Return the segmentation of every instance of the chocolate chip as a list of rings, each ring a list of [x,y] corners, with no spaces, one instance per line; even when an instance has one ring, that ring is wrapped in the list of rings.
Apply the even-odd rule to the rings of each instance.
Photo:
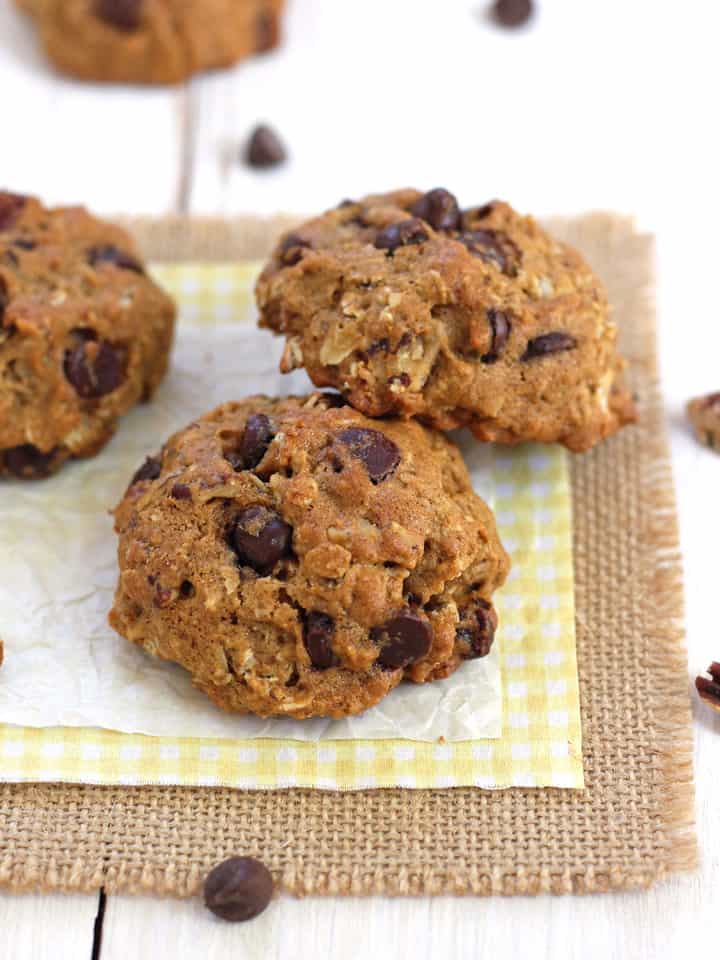
[[[245,152],[245,159],[248,165],[255,168],[268,168],[282,164],[287,158],[286,150],[277,133],[267,125],[258,125],[251,134]]]
[[[113,346],[106,341],[95,342],[91,340],[82,342],[66,352],[64,362],[65,376],[82,398],[98,398],[114,391],[122,384],[125,378],[124,365],[124,349]]]
[[[232,533],[231,540],[241,564],[250,566],[259,573],[268,573],[280,558],[289,552],[292,536],[292,528],[275,512],[260,506],[252,506],[245,509],[238,515]]]
[[[424,656],[430,648],[432,637],[432,629],[427,621],[411,610],[405,610],[381,626],[374,628],[371,633],[372,640],[381,646],[377,661],[383,666],[392,669],[404,667]]]
[[[183,597],[190,598],[194,596],[196,591],[194,586],[192,582],[188,580],[183,580],[180,586],[180,593]]]
[[[525,352],[520,359],[524,362],[532,359],[570,350],[577,347],[577,341],[573,336],[565,332],[559,331],[555,331],[535,337],[529,341]]]
[[[354,206],[355,202],[353,199],[346,198],[338,202],[337,209],[343,209],[349,207]]]
[[[387,226],[378,233],[374,242],[375,248],[387,250],[390,255],[400,246],[420,244],[428,240],[428,234],[422,221],[416,218],[412,218],[394,223]]]
[[[716,407],[720,408],[720,393],[715,393],[706,396],[703,401],[702,405],[703,409],[712,409]],[[0,316],[1,318],[1,311]]]
[[[187,484],[181,483],[175,483],[170,490],[170,494],[173,499],[180,500],[192,500],[192,493],[191,489]]]
[[[105,263],[115,266],[121,269],[133,271],[140,274],[144,274],[144,269],[138,260],[129,254],[112,245],[99,245],[90,248],[87,252],[87,259],[91,266],[95,266]]]
[[[27,197],[5,192],[0,192],[0,230],[7,229],[15,224],[27,202]]]
[[[36,248],[36,243],[29,239],[21,237],[13,240],[13,246],[19,249],[28,251],[32,250]]]
[[[461,213],[455,196],[444,188],[435,188],[416,200],[410,209],[412,214],[430,224],[435,230],[446,231],[459,229],[461,221]]]
[[[720,663],[714,661],[708,668],[707,672],[710,674],[711,680],[703,676],[698,676],[695,681],[696,689],[701,699],[714,709],[720,711]]]
[[[32,444],[24,444],[13,448],[6,449],[4,453],[4,464],[7,471],[18,478],[43,478],[49,476],[52,472],[53,464],[57,450],[55,449],[44,453]]]
[[[125,31],[133,31],[139,27],[142,17],[143,0],[95,0],[94,11],[98,18],[111,25]]]
[[[255,51],[259,53],[266,52],[275,48],[279,41],[279,27],[278,18],[270,11],[263,11],[258,16],[256,20],[255,34],[256,40],[255,47]]]
[[[486,656],[489,652],[493,642],[498,621],[496,613],[492,604],[478,597],[474,602],[459,611],[460,617],[459,623],[456,629],[456,641],[459,647],[460,653],[466,660]]]
[[[372,482],[376,484],[388,478],[395,470],[401,459],[400,451],[396,444],[383,433],[378,430],[354,427],[343,430],[338,436],[339,441],[347,446],[353,456],[361,460],[365,466]]]
[[[239,450],[244,469],[252,469],[261,461],[274,435],[270,419],[265,414],[253,414],[247,420]]]
[[[305,620],[304,643],[312,664],[317,669],[327,669],[337,665],[339,661],[333,651],[331,643],[335,625],[332,618],[322,612],[309,612]]]
[[[532,0],[496,0],[493,9],[494,19],[501,25],[507,27],[515,27],[520,26],[527,22],[532,14],[533,10]]]
[[[290,233],[281,239],[276,251],[276,257],[281,261],[283,265],[288,267],[296,265],[302,258],[304,249],[311,249],[311,244],[295,233]]]
[[[157,457],[149,456],[134,474],[130,485],[132,485],[141,481],[149,480],[151,481],[158,478],[161,472],[161,460]]]
[[[504,273],[508,275],[514,275],[516,271],[515,259],[519,259],[519,252],[512,241],[504,234],[499,231],[479,229],[479,230],[466,231],[458,235],[458,240],[463,243],[471,254],[478,257],[484,261],[495,265]]]
[[[249,857],[230,857],[212,869],[206,878],[204,886],[204,901],[207,908],[218,917],[227,921],[236,922],[248,921],[261,913],[270,902],[273,891],[273,879],[267,867],[256,859]]]
[[[506,313],[502,311],[496,310],[491,308],[486,311],[486,315],[491,328],[492,334],[491,348],[488,353],[481,357],[481,362],[488,364],[493,364],[498,360],[501,353],[508,340],[511,328],[511,324]]]
[[[7,286],[3,278],[0,275],[0,326],[2,326],[5,310],[9,302],[9,298],[7,290]]]

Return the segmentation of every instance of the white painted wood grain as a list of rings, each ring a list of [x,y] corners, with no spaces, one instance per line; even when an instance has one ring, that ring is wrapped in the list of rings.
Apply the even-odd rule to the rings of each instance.
[[[93,928],[97,909],[98,897],[58,894],[46,895],[16,895],[2,894],[0,898],[0,956],[5,960],[90,960],[93,940]]]

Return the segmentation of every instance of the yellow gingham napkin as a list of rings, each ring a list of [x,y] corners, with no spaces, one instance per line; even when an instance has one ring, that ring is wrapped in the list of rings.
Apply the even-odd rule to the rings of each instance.
[[[310,742],[264,739],[241,740],[153,737],[82,728],[38,728],[0,725],[0,779],[8,781],[58,781],[115,784],[223,785],[254,790],[295,786],[339,790],[399,786],[421,788],[474,785],[489,788],[520,786],[583,788],[580,717],[575,647],[570,489],[566,456],[560,448],[525,446],[495,451],[493,470],[495,486],[494,506],[501,537],[514,562],[508,583],[498,596],[503,697],[503,730],[500,739],[442,743],[401,740],[345,740]],[[180,301],[182,322],[245,323],[252,315],[252,286],[257,269],[255,263],[236,266],[173,265],[155,268],[156,277]]]

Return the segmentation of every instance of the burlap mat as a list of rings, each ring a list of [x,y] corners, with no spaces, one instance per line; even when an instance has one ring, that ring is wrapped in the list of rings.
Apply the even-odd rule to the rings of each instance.
[[[557,233],[580,247],[608,285],[640,402],[642,422],[587,455],[572,457],[578,646],[587,790],[520,789],[492,792],[469,788],[421,791],[389,790],[347,793],[300,790],[248,792],[225,789],[165,787],[116,788],[43,784],[0,786],[0,884],[13,890],[46,889],[127,891],[187,896],[196,892],[209,866],[230,853],[251,852],[263,857],[288,891],[300,894],[390,894],[587,892],[647,885],[696,864],[689,695],[682,629],[681,574],[673,491],[657,381],[652,283],[652,239],[633,232],[632,223],[605,214],[550,224]],[[262,257],[281,221],[192,222],[172,220],[131,224],[146,255],[156,260]]]

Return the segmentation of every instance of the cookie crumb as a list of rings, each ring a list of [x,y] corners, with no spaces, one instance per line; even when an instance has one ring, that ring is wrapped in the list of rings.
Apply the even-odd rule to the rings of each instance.
[[[687,415],[693,427],[696,438],[702,444],[720,453],[720,391],[691,399],[687,405]]]
[[[696,689],[701,700],[708,704],[714,710],[720,712],[720,662],[712,662],[706,672],[710,675],[710,679],[704,676],[698,676],[695,681]]]
[[[264,169],[273,167],[283,164],[287,158],[286,148],[276,132],[269,125],[260,124],[253,131],[248,141],[245,153],[245,161],[251,168]]]

